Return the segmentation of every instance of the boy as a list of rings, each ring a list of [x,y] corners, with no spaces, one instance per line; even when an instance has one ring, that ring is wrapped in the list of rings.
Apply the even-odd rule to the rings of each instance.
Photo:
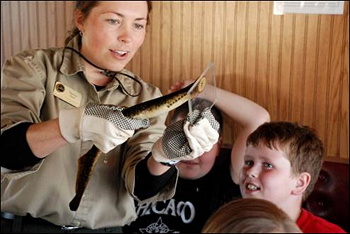
[[[287,213],[292,219],[296,221],[300,229],[306,233],[319,233],[323,232],[330,233],[346,233],[340,227],[312,214],[306,210],[302,208],[302,202],[309,196],[313,189],[319,175],[322,166],[324,150],[322,142],[311,128],[288,122],[272,122],[263,124],[248,137],[246,145],[247,146],[246,153],[244,157],[244,165],[240,173],[240,188],[243,198],[259,198],[267,200],[275,204]]]
[[[130,226],[125,226],[123,232],[170,232],[174,233],[185,232],[200,232],[206,221],[212,213],[222,205],[234,199],[241,198],[239,188],[231,179],[230,164],[230,158],[218,158],[222,142],[222,131],[223,121],[219,109],[225,113],[242,127],[237,137],[233,147],[236,154],[243,154],[235,156],[242,158],[245,150],[245,143],[247,136],[261,124],[269,120],[269,114],[264,108],[253,102],[233,93],[217,88],[217,103],[212,107],[211,112],[220,125],[219,131],[219,141],[212,148],[209,152],[205,152],[202,156],[194,160],[182,161],[176,164],[179,171],[179,175],[176,192],[173,198],[163,202],[139,204],[136,209],[138,217],[136,221],[132,222]],[[186,102],[184,105],[176,109],[171,121],[171,123],[185,118],[188,112],[188,105]],[[201,107],[211,106],[212,103],[202,99],[197,99],[196,106]],[[175,91],[181,88],[181,83],[178,83],[173,86],[171,91]],[[227,104],[229,100],[230,105]]]

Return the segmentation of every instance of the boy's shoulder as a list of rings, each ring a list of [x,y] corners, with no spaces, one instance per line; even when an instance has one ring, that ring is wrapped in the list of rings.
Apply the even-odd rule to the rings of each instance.
[[[297,221],[297,224],[304,234],[305,233],[346,233],[343,229],[336,225],[320,217],[316,216],[310,212],[304,209],[302,209],[300,216]]]

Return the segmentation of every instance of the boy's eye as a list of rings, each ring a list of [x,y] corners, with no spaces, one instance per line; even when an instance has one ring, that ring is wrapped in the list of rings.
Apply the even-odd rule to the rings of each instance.
[[[267,169],[272,169],[273,168],[272,164],[268,163],[264,163],[264,167]]]
[[[253,165],[253,161],[250,161],[248,160],[244,162],[245,166],[252,166]]]

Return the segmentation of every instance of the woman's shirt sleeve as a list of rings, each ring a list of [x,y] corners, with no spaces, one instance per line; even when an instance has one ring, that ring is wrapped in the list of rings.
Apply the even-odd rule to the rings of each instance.
[[[2,151],[1,162],[1,167],[3,167],[12,170],[21,170],[27,167],[31,167],[33,166],[42,160],[34,155],[31,150],[27,142],[26,137],[26,132],[29,127],[32,123],[21,123],[4,132],[1,136]]]
[[[32,153],[26,140],[26,132],[31,123],[41,123],[40,115],[41,109],[44,102],[46,93],[45,86],[46,79],[45,70],[45,60],[43,54],[39,51],[29,50],[13,56],[6,61],[1,71],[1,141],[4,152],[1,158],[1,166],[7,169],[14,170],[24,170],[27,172],[18,174],[15,176],[23,176],[26,174],[31,173],[37,170],[43,160],[37,159]]]

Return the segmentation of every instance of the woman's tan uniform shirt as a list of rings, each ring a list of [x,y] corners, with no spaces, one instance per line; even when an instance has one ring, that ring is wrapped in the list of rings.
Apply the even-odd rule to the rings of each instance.
[[[94,229],[104,227],[120,226],[132,222],[136,217],[133,196],[135,177],[135,169],[138,162],[148,154],[155,141],[162,136],[166,114],[158,118],[151,119],[151,126],[146,129],[137,130],[134,136],[124,144],[115,148],[107,154],[107,164],[103,163],[105,156],[101,157],[94,170],[79,207],[75,213],[69,210],[69,203],[75,195],[75,185],[77,169],[77,160],[89,143],[79,141],[73,144],[68,144],[58,149],[35,166],[19,172],[9,171],[2,169],[1,178],[1,211],[23,216],[28,213],[35,217],[39,217],[58,225],[65,225],[82,226]],[[70,50],[61,48],[25,51],[7,61],[2,70],[1,77],[1,133],[22,122],[38,123],[57,118],[61,109],[75,107],[54,96],[53,93],[57,80],[82,95],[80,106],[84,106],[89,102],[108,104],[113,104],[119,106],[131,106],[141,102],[161,96],[159,89],[139,79],[143,87],[142,93],[136,97],[128,96],[121,88],[118,81],[114,80],[102,90],[96,91],[95,86],[89,83],[81,72],[85,70],[82,60],[78,55]],[[165,189],[153,197],[142,202],[168,199],[174,195],[177,175],[172,178]],[[136,93],[139,89],[139,84],[123,75],[117,75],[125,89],[130,93]],[[78,50],[77,37],[68,45]],[[124,69],[123,73],[133,74]]]

